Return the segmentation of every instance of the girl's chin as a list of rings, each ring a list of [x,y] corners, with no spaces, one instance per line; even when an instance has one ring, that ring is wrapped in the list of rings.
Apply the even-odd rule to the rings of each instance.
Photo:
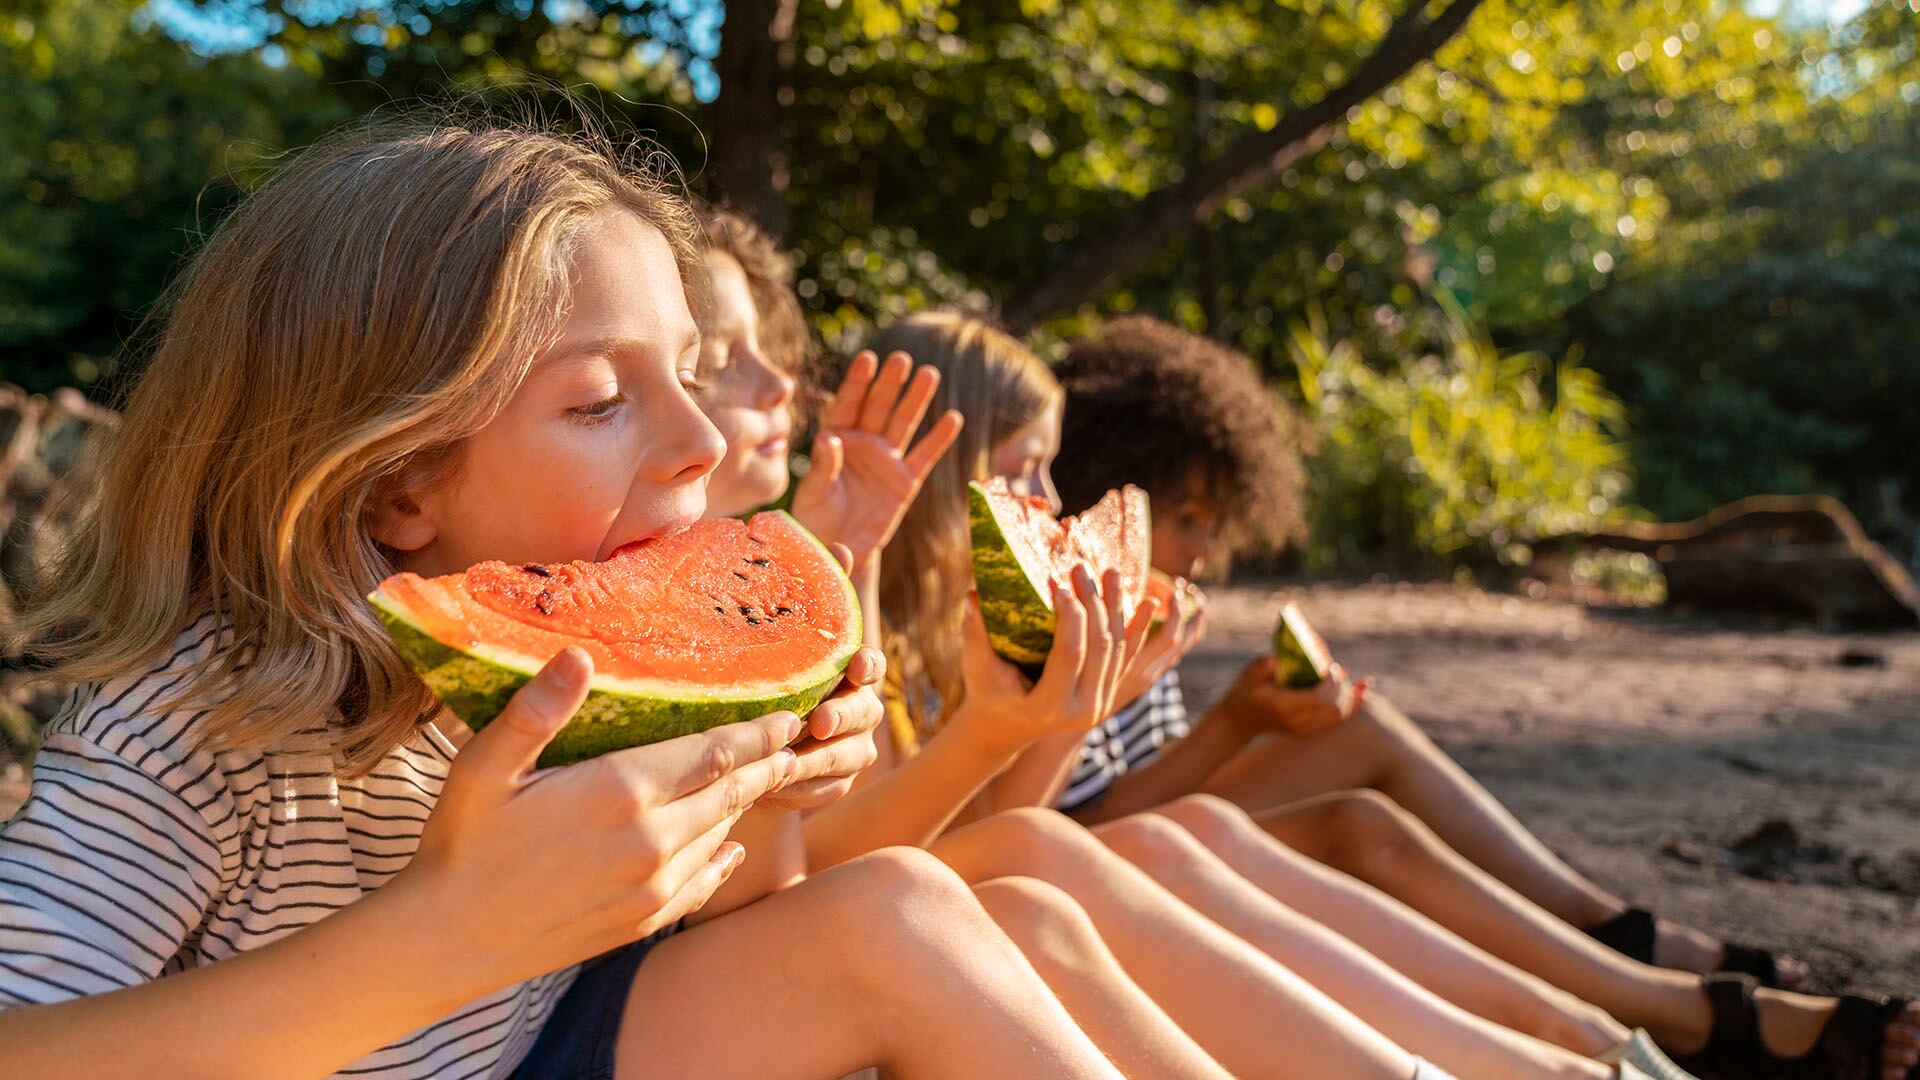
[[[706,517],[732,517],[756,511],[778,500],[786,493],[789,478],[783,460],[778,468],[755,468],[722,493],[709,488]]]

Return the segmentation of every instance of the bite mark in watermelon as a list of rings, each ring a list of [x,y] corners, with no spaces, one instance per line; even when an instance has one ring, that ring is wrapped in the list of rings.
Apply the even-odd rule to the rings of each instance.
[[[671,536],[626,546],[605,561],[515,565],[487,561],[460,573],[427,579],[407,572],[389,578],[369,597],[406,661],[451,710],[476,731],[497,716],[515,692],[564,647],[579,646],[592,657],[595,671],[586,704],[540,755],[540,766],[557,765],[779,711],[809,712],[835,686],[862,639],[860,608],[851,583],[827,548],[784,512],[766,512],[746,520],[712,518]]]
[[[972,560],[975,586],[988,635],[996,653],[1014,663],[1027,666],[1043,664],[1051,646],[1055,628],[1051,583],[1069,584],[1072,568],[1084,562],[1098,579],[1107,569],[1119,570],[1129,612],[1144,596],[1150,569],[1150,519],[1146,492],[1131,485],[1109,493],[1081,515],[1055,520],[1044,499],[1014,495],[1001,478],[994,478],[985,484],[969,483]]]

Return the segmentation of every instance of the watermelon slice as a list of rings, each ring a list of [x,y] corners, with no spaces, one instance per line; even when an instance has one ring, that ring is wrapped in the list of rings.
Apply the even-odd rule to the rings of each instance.
[[[1131,485],[1109,493],[1081,515],[1055,520],[1044,499],[1013,495],[1002,478],[994,478],[985,484],[969,483],[973,574],[983,618],[996,653],[1022,666],[1042,665],[1051,647],[1055,623],[1051,597],[1051,582],[1067,583],[1074,567],[1084,562],[1097,577],[1109,569],[1119,570],[1130,610],[1145,594],[1150,568],[1150,525],[1147,493]]]
[[[1324,640],[1310,624],[1297,604],[1289,602],[1283,606],[1274,634],[1275,681],[1283,686],[1298,689],[1312,688],[1327,678],[1333,663],[1331,652]]]
[[[487,561],[456,574],[426,579],[407,572],[389,578],[369,597],[403,656],[453,712],[477,731],[497,715],[517,689],[563,648],[579,645],[593,658],[595,670],[587,703],[539,757],[541,766],[566,764],[616,749],[657,741],[785,709],[806,714],[834,687],[862,640],[860,608],[851,583],[827,548],[784,512],[766,512],[747,519],[707,519],[677,534],[627,546],[603,562],[513,565]]]

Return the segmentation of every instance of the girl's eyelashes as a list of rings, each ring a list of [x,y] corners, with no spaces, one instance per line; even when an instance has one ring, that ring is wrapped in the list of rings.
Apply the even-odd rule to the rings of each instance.
[[[585,424],[593,424],[604,420],[628,400],[624,393],[617,393],[595,402],[567,409],[566,415],[573,421]]]

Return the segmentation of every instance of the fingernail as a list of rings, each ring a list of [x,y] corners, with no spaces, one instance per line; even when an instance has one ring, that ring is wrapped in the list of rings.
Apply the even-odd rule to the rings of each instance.
[[[791,748],[783,747],[774,754],[777,774],[783,781],[791,779],[797,772],[798,762],[797,755]]]

